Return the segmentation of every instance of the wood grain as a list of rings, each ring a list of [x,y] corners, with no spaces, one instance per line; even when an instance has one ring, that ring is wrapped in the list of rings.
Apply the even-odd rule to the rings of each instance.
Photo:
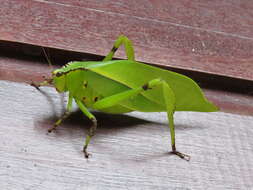
[[[124,34],[134,41],[136,48],[137,60],[145,62],[189,70],[204,72],[249,80],[253,80],[253,55],[252,51],[253,47],[253,23],[252,4],[250,0],[240,1],[235,0],[229,1],[224,0],[218,1],[208,1],[186,0],[176,1],[159,0],[154,2],[146,0],[132,1],[99,1],[53,0],[49,1],[43,0],[15,0],[11,1],[5,0],[0,0],[1,5],[0,10],[1,16],[0,21],[0,25],[5,27],[0,27],[0,40],[12,41],[88,53],[100,55],[105,55],[111,47],[113,42],[119,34]],[[117,57],[124,57],[122,50]]]
[[[99,123],[99,128],[97,134],[92,140],[90,149],[92,156],[88,161],[84,159],[81,150],[89,124],[80,112],[75,112],[55,133],[47,134],[47,130],[61,113],[63,108],[62,102],[55,90],[47,87],[43,88],[44,95],[29,85],[15,82],[0,81],[0,105],[1,109],[0,116],[0,179],[1,189],[59,189],[63,190],[74,189],[201,189],[253,189],[253,183],[253,127],[253,117],[218,112],[214,113],[200,113],[180,112],[176,113],[175,117],[177,144],[179,150],[191,155],[191,161],[187,162],[177,157],[167,154],[170,149],[169,130],[167,126],[166,113],[156,113],[146,114],[137,112],[123,115],[108,115],[96,113]]]

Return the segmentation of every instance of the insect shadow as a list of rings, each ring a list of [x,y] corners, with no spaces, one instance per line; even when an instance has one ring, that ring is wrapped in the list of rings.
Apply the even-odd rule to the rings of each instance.
[[[51,116],[53,120],[54,118],[56,122],[57,116],[57,107],[54,105],[56,105],[54,100],[50,93],[48,93],[48,91],[43,90],[45,89],[41,89],[37,88],[37,91],[43,95],[47,101],[50,107],[50,110],[52,110],[53,115]],[[63,94],[59,94],[60,100],[61,103],[59,104],[61,105],[60,112],[63,114],[65,110],[64,97],[64,95]]]
[[[98,129],[96,130],[96,134],[103,134],[109,133],[111,134],[120,130],[140,127],[144,127],[144,125],[154,125],[162,130],[167,128],[169,130],[166,122],[159,122],[140,118],[131,115],[123,114],[109,114],[101,112],[93,111],[93,115],[97,118],[98,122]],[[84,134],[87,134],[89,129],[92,123],[87,117],[86,118],[80,110],[77,110],[72,112],[68,118],[62,122],[62,123],[57,129],[52,132],[61,136],[62,129],[66,131],[73,131],[70,133],[77,131],[84,131]],[[53,125],[58,118],[55,113],[49,117],[43,118],[43,120],[39,121],[40,125],[40,130],[42,130],[46,133],[49,128]],[[184,124],[179,124],[176,126],[176,130],[187,130],[202,129],[202,127],[198,125],[193,125],[195,126]],[[95,139],[97,135],[94,136]]]
[[[112,133],[126,128],[128,129],[132,127],[140,127],[146,124],[151,124],[163,127],[166,127],[167,123],[161,123],[153,121],[147,120],[133,116],[128,115],[124,114],[108,114],[101,112],[97,112],[95,111],[91,113],[97,118],[98,122],[98,128],[96,132],[96,134],[104,133],[108,133],[108,132]],[[59,130],[60,132],[62,128],[67,131],[73,130],[72,131],[78,130],[79,131],[85,131],[85,134],[87,134],[89,129],[92,124],[92,122],[87,118],[86,118],[80,110],[77,110],[72,112],[70,116],[65,120],[62,123],[58,128],[51,133],[59,134],[60,136]],[[58,118],[55,113],[49,117],[44,118],[43,120],[39,121],[40,130],[47,132],[47,128],[48,130],[54,123]],[[93,137],[96,138],[96,135]]]
[[[102,112],[94,111],[91,113],[93,113],[97,119],[98,123],[98,129],[96,132],[97,134],[101,132],[99,129],[112,130],[110,131],[126,128],[136,127],[139,125],[150,124],[154,124],[157,126],[168,127],[166,123],[149,120],[142,119],[137,117],[124,114],[110,114]],[[72,112],[68,118],[62,122],[62,124],[54,131],[56,134],[59,128],[67,129],[79,129],[88,131],[92,123],[88,118],[84,116],[82,112],[78,108],[78,110]],[[48,100],[50,107],[52,111],[52,115],[43,119],[38,122],[41,129],[46,132],[59,118],[59,115],[57,115],[57,109],[54,100],[48,92],[40,89],[37,90]],[[196,129],[200,129],[203,127],[196,125],[195,126],[189,125],[185,125],[179,124],[176,126],[176,130]],[[61,106],[60,110],[61,114],[64,113],[65,109],[64,96],[60,95]]]

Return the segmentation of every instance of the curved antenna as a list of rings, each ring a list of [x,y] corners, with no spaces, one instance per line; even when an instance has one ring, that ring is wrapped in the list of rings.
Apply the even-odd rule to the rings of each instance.
[[[52,62],[51,62],[49,57],[44,47],[41,47],[43,51],[43,55],[44,54],[49,65],[51,71],[53,71]]]

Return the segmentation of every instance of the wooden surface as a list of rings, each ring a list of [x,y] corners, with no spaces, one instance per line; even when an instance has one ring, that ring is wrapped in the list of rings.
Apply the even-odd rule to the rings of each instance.
[[[189,70],[204,72],[225,76],[249,80],[253,81],[253,22],[252,24],[253,16],[252,11],[253,5],[251,0],[237,1],[239,0],[215,0],[211,1],[185,0],[176,1],[170,0],[159,0],[155,1],[142,0],[134,1],[88,0],[84,1],[70,0],[0,0],[0,40],[18,42],[94,54],[100,55],[104,55],[111,49],[113,41],[121,34],[127,35],[134,43],[136,48],[137,60],[149,63],[162,65]],[[122,51],[116,56],[123,57]]]
[[[188,162],[167,153],[170,149],[169,131],[167,124],[166,113],[154,113],[146,114],[137,112],[124,115],[108,115],[96,113],[99,124],[99,128],[97,134],[93,139],[89,148],[92,156],[88,161],[84,159],[81,150],[89,124],[80,112],[75,112],[55,133],[47,134],[47,130],[62,112],[63,102],[53,88],[47,87],[43,89],[44,95],[27,84],[4,81],[0,81],[0,137],[0,179],[1,189],[9,190],[16,189],[34,189],[38,190],[47,189],[71,190],[76,189],[193,189],[253,189],[253,117],[219,112],[215,113],[176,112],[175,117],[177,146],[180,151],[191,155],[191,161]]]
[[[0,109],[0,188],[6,190],[20,189],[29,190],[54,189],[58,190],[87,189],[190,189],[253,189],[253,87],[253,50],[253,5],[251,0],[212,1],[182,0],[178,1],[166,0],[149,1],[145,0],[132,1],[88,0],[84,1],[70,0],[0,0]],[[152,113],[148,114],[136,112],[123,115],[110,115],[95,113],[98,120],[99,128],[89,147],[92,156],[88,161],[83,158],[82,149],[85,136],[90,124],[79,111],[75,111],[72,115],[55,133],[47,134],[47,130],[62,113],[66,100],[58,95],[53,88],[47,87],[40,92],[27,84],[32,80],[41,81],[43,75],[48,76],[50,71],[40,58],[41,50],[37,46],[42,46],[67,50],[58,54],[69,54],[68,50],[78,52],[76,57],[71,57],[73,53],[69,53],[71,60],[87,58],[82,53],[87,53],[91,56],[105,55],[111,48],[114,41],[119,34],[125,34],[134,42],[137,60],[193,73],[194,78],[199,79],[201,87],[205,80],[212,88],[203,90],[208,98],[221,108],[221,112],[209,113],[177,112],[175,116],[177,147],[180,151],[191,155],[191,161],[187,162],[170,154],[170,136],[165,113]],[[122,50],[116,56],[124,57]],[[58,61],[63,64],[67,62],[64,56],[64,61]]]

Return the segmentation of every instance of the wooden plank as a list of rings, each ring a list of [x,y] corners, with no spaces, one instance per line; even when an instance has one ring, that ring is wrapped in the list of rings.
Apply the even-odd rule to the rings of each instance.
[[[251,1],[201,1],[170,1],[160,0],[152,3],[144,0],[136,1],[73,1],[58,0],[50,1],[24,0],[16,0],[12,1],[4,0],[0,0],[1,5],[0,10],[1,14],[0,25],[5,26],[0,28],[0,40],[12,41],[89,53],[101,55],[105,55],[111,47],[112,42],[120,34],[124,34],[130,37],[136,46],[137,59],[143,62],[164,65],[172,67],[210,73],[244,79],[253,80],[253,66],[251,63],[253,60],[253,27],[252,22],[253,18]],[[119,52],[118,57],[123,57],[123,52]]]
[[[109,115],[96,113],[99,123],[97,135],[92,139],[90,150],[93,156],[86,162],[81,151],[85,135],[89,125],[80,112],[76,112],[54,133],[47,135],[46,131],[62,112],[62,102],[54,89],[45,87],[43,90],[47,96],[42,94],[27,84],[4,81],[0,81],[0,105],[1,109],[0,116],[0,183],[2,189],[54,189],[58,190],[79,189],[182,189],[253,189],[253,145],[252,141],[253,135],[253,117],[218,112],[214,113],[200,113],[180,112],[176,113],[175,117],[177,144],[179,150],[191,155],[191,161],[187,162],[177,157],[167,154],[170,149],[169,130],[167,126],[166,113],[156,113],[144,114],[139,112],[123,115]]]

